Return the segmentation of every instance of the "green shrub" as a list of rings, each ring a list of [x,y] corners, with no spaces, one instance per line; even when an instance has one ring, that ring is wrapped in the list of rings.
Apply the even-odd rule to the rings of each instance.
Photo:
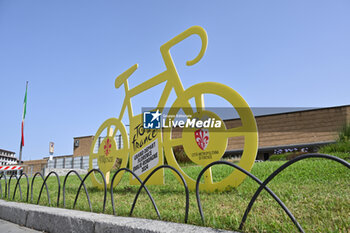
[[[339,137],[338,140],[340,142],[349,142],[350,144],[350,124],[345,124],[341,130],[339,131],[338,136]]]
[[[344,153],[349,153],[350,155],[350,124],[345,124],[339,132],[337,142],[333,144],[329,144],[322,147],[317,151],[320,153]]]
[[[272,161],[280,161],[287,160],[287,155],[290,153],[284,153],[282,154],[274,154],[269,157],[269,160]]]
[[[339,141],[333,144],[329,144],[322,147],[318,150],[318,152],[323,153],[334,153],[338,152],[345,153],[350,153],[350,141]]]
[[[291,160],[303,154],[306,154],[306,152],[299,152],[295,151],[297,152],[289,152],[281,154],[271,155],[269,159],[271,161],[276,161]]]

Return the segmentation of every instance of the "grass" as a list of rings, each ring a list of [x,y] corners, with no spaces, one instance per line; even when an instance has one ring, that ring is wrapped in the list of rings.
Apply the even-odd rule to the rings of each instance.
[[[333,144],[329,144],[322,147],[319,150],[320,153],[347,153],[349,156],[350,158],[350,141],[340,141]]]
[[[339,150],[337,150],[340,147],[336,145],[338,144],[330,144],[321,148],[318,152],[320,153],[327,154],[331,154],[345,160],[350,160],[350,147],[349,145],[349,150],[341,150],[343,152],[338,152]],[[289,152],[288,153],[276,154],[271,155],[269,159],[269,161],[285,161],[290,160],[296,157],[308,153]],[[331,150],[328,148],[332,148]]]
[[[272,181],[269,186],[280,198],[295,216],[306,232],[350,232],[350,170],[336,162],[320,159],[310,159],[301,161],[288,168]],[[239,187],[222,193],[200,193],[205,219],[205,226],[222,229],[237,230],[245,210],[252,196],[259,186],[248,177]],[[280,207],[264,190],[254,205],[244,227],[244,232],[297,232],[296,228]],[[185,211],[185,194],[183,186],[175,179],[171,171],[165,170],[166,185],[160,186],[148,186],[151,193],[158,207],[163,220],[183,223]],[[128,186],[128,178],[125,174],[122,181],[114,190],[114,199],[116,203],[116,214],[120,216],[128,216],[135,195],[139,186]],[[157,219],[157,216],[146,193],[142,191],[135,208],[133,216],[142,218]],[[263,180],[286,161],[270,161],[272,162],[256,163],[251,172],[261,180]],[[90,179],[87,179],[87,185],[94,212],[102,212],[103,202],[103,192],[91,186]],[[80,182],[78,178],[72,175],[68,178],[66,190],[66,208],[72,208],[76,192]],[[189,224],[202,225],[194,192],[190,192]],[[213,167],[214,181],[224,177],[232,172],[232,168],[222,165]],[[52,205],[56,207],[57,193],[57,182],[55,177],[50,177],[48,181]],[[76,209],[90,211],[83,188],[78,199]],[[183,169],[193,177],[197,176],[202,168],[195,166],[184,165]],[[42,182],[38,176],[34,185],[34,202],[36,203]],[[106,207],[106,214],[112,214],[111,199],[108,191]],[[45,188],[41,198],[40,205],[48,205]],[[20,181],[23,193],[26,197],[26,183],[24,179]],[[15,182],[11,182],[11,201],[13,193]],[[15,200],[20,201],[18,190]],[[61,192],[60,207],[63,207],[62,196]],[[60,177],[62,186],[64,177]],[[1,183],[4,191],[4,183],[2,179]]]

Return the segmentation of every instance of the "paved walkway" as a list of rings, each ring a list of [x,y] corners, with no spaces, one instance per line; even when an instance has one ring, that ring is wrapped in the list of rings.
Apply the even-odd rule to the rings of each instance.
[[[13,223],[0,219],[0,232],[3,233],[38,233],[40,232],[29,228],[19,226],[19,225]]]

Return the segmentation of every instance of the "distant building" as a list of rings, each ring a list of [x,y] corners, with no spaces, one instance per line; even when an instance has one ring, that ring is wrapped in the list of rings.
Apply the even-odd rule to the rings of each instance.
[[[16,164],[18,163],[18,159],[15,156],[15,152],[10,151],[2,149],[0,149],[0,165],[11,165]]]
[[[258,129],[259,144],[257,159],[266,160],[273,154],[277,154],[296,151],[303,152],[316,152],[321,146],[336,142],[339,130],[346,124],[350,124],[350,105],[339,106],[301,110],[255,116]],[[74,137],[74,151],[73,156],[84,156],[89,155],[94,136]],[[225,157],[238,156],[242,155],[244,143],[244,137],[238,137],[234,138],[229,138],[226,150]],[[224,120],[226,127],[231,128],[239,127],[242,123],[240,119],[230,119]],[[173,131],[172,138],[181,137],[181,129],[179,128]],[[99,137],[93,150],[97,151],[104,138]],[[120,140],[120,136],[116,134],[116,142],[118,146],[124,143]]]
[[[270,155],[296,151],[305,152],[317,152],[320,147],[324,145],[336,142],[338,133],[345,124],[350,124],[350,105],[337,106],[331,107],[280,113],[264,115],[255,117],[258,126],[259,144],[257,159],[267,160]],[[226,156],[231,156],[240,155],[242,152],[244,138],[242,137],[228,139],[228,146],[226,152]],[[226,125],[230,128],[238,127],[241,123],[239,118],[225,121]]]
[[[88,156],[90,153],[90,148],[92,143],[94,139],[94,136],[83,136],[81,137],[74,137],[73,140],[73,157],[82,156]]]
[[[45,173],[44,172],[47,165],[47,158],[43,158],[45,159],[34,160],[24,161],[23,164],[23,172],[30,176],[32,176],[37,172]]]
[[[336,141],[339,130],[346,124],[350,124],[350,105],[296,111],[270,114],[257,116],[255,117],[258,129],[259,145],[257,159],[266,160],[273,154],[296,151],[305,152],[316,152],[320,146],[332,143]],[[83,165],[85,160],[89,154],[94,140],[94,136],[83,136],[81,137],[74,137],[73,142],[73,155],[54,156],[52,163],[55,167],[66,168],[69,164],[77,163]],[[231,138],[229,137],[226,150],[224,157],[240,157],[243,151],[244,141],[244,137]],[[24,161],[24,165],[27,165],[26,172],[32,172],[43,171],[47,166],[49,157],[40,160]],[[14,152],[0,150],[0,161],[13,164],[17,163],[17,159],[14,156]],[[240,119],[229,119],[224,121],[227,128],[233,128],[238,127],[242,124]],[[172,132],[172,138],[176,138],[181,137],[182,133],[179,127]],[[103,141],[104,137],[99,137],[94,145],[94,151],[97,152],[100,145]],[[116,143],[118,148],[124,147],[120,135],[116,135]],[[81,158],[80,163],[77,157]]]
[[[272,154],[277,154],[296,151],[305,152],[317,152],[318,148],[327,144],[334,143],[337,138],[339,130],[346,124],[350,124],[350,105],[324,108],[278,113],[255,116],[258,129],[258,136],[259,146],[257,155],[257,159],[264,160],[268,160]],[[239,157],[243,154],[244,139],[246,139],[242,136],[229,138],[224,157]],[[242,125],[241,119],[229,119],[224,121],[227,128],[235,128]],[[177,138],[181,137],[181,129],[177,129],[173,131],[173,138]]]

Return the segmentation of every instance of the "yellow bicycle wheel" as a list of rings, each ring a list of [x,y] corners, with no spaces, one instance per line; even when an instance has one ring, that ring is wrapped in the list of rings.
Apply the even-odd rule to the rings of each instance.
[[[230,138],[243,136],[244,140],[243,153],[238,165],[248,171],[250,171],[254,163],[256,157],[258,146],[258,136],[256,122],[252,112],[245,100],[235,91],[231,88],[222,84],[213,82],[205,82],[193,86],[185,90],[183,94],[177,98],[168,113],[168,117],[165,122],[172,121],[182,108],[186,114],[192,113],[192,119],[209,119],[207,118],[215,119],[222,123],[220,127],[204,129],[192,127],[183,129],[181,135],[173,128],[164,129],[164,144],[165,156],[168,164],[179,170],[186,180],[188,186],[191,190],[195,190],[196,181],[183,171],[174,155],[174,148],[178,146],[183,146],[184,151],[189,158],[195,163],[202,166],[206,165],[221,158],[226,150],[229,137]],[[220,97],[229,102],[235,109],[239,115],[241,120],[241,126],[233,128],[227,128],[224,122],[218,115],[211,111],[205,110],[203,94],[212,94]],[[230,186],[237,187],[245,179],[246,175],[235,169],[228,176],[217,182],[214,182],[210,168],[204,175],[204,183],[200,183],[200,189],[208,191],[223,190]],[[192,111],[192,107],[188,103],[194,97],[196,110]]]
[[[98,167],[102,172],[106,178],[107,188],[110,181],[110,171],[117,163],[120,164],[120,168],[124,168],[127,166],[129,149],[128,151],[128,140],[126,130],[124,125],[119,119],[115,118],[110,118],[104,122],[99,128],[96,133],[92,144],[90,149],[89,164],[89,170],[93,169],[94,160],[97,160]],[[103,189],[104,187],[103,181],[99,180],[93,173],[91,177],[93,185],[99,188]],[[115,179],[113,184],[114,188],[120,181],[124,172],[120,172]],[[116,141],[117,132],[119,132],[118,138]]]

